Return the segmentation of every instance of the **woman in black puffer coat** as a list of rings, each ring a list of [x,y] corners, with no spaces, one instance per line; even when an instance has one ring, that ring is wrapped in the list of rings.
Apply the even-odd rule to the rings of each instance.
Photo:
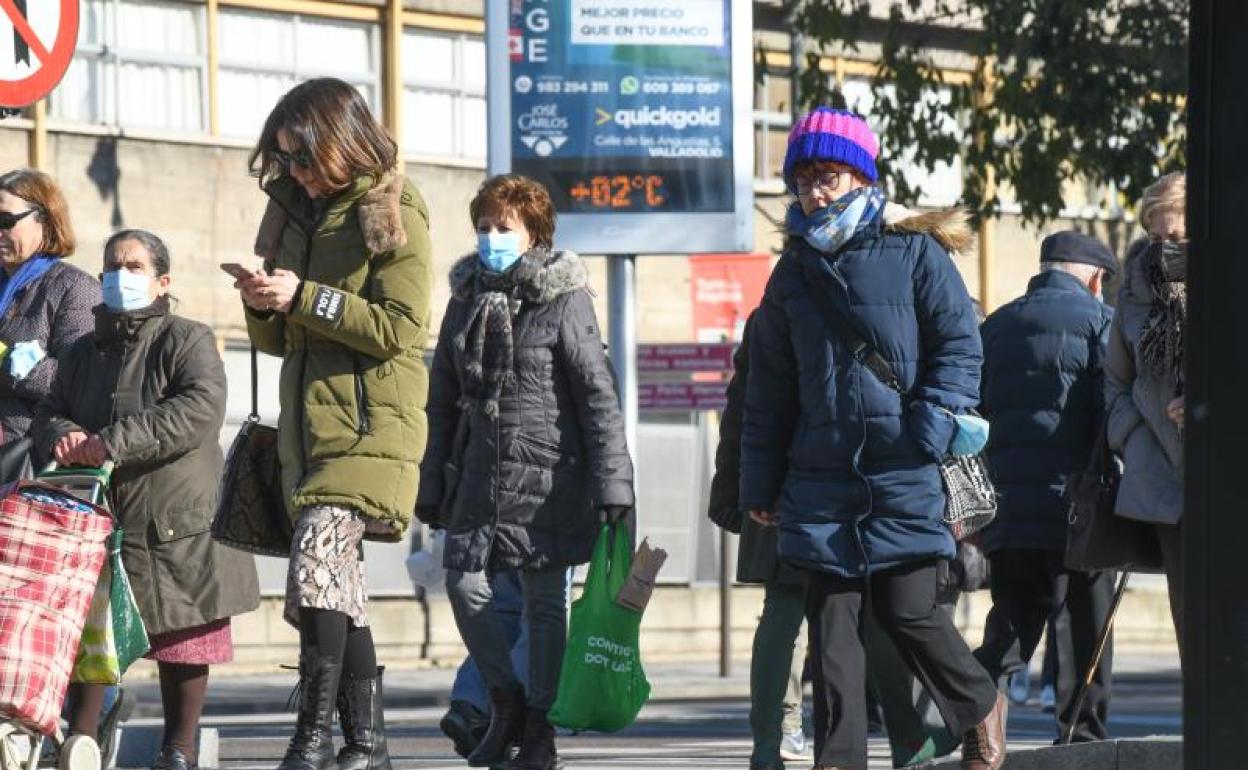
[[[427,523],[447,530],[445,558],[449,595],[461,635],[490,688],[493,709],[490,729],[468,759],[472,767],[504,762],[508,747],[523,735],[518,756],[507,766],[516,770],[544,770],[555,767],[554,731],[545,717],[555,699],[566,636],[566,570],[589,560],[601,519],[618,520],[634,506],[633,470],[612,375],[594,314],[585,264],[572,252],[553,252],[554,209],[546,189],[522,176],[501,176],[486,181],[469,209],[480,240],[478,253],[461,259],[451,271],[452,297],[442,324],[431,377],[428,447],[423,461],[416,515]],[[520,570],[530,635],[527,695],[511,666],[508,647],[490,607],[489,572]]]

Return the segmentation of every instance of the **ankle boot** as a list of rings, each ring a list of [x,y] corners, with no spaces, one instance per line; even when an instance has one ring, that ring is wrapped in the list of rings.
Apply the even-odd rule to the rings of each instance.
[[[477,746],[467,758],[470,767],[488,767],[506,760],[508,751],[520,738],[523,732],[525,698],[523,688],[518,685],[513,688],[495,688],[490,691],[492,709],[490,725],[486,733]]]
[[[531,707],[526,711],[524,729],[519,751],[515,758],[506,765],[507,770],[557,770],[560,766],[555,745],[555,729],[547,719],[547,711]]]
[[[336,764],[332,736],[332,723],[341,669],[341,665],[324,658],[316,658],[301,662],[299,707],[295,730],[287,751],[277,770],[334,770]]]
[[[382,679],[384,667],[379,667],[374,678],[356,678],[344,676],[340,683],[337,704],[345,744],[336,757],[339,770],[392,770],[385,734]]]

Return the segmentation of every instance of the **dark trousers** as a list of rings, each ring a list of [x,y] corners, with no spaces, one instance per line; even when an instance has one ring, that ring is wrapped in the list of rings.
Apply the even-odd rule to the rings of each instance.
[[[1164,569],[1167,579],[1171,611],[1180,655],[1180,664],[1182,664],[1184,615],[1183,588],[1182,527],[1181,523],[1175,525],[1157,524],[1156,527]]]
[[[951,741],[960,742],[961,736],[954,737],[949,732],[932,698],[911,672],[896,645],[876,620],[873,612],[863,616],[863,638],[865,646],[869,680],[881,710],[895,767],[902,764],[918,753],[929,739],[943,745]],[[956,610],[956,593],[953,604],[939,601],[937,607],[952,619]]]
[[[1112,680],[1112,635],[1078,717],[1074,713],[1076,694],[1095,654],[1097,639],[1108,617],[1113,598],[1115,576],[1113,572],[1084,573],[1065,569],[1061,551],[1005,549],[990,554],[993,612],[999,621],[990,625],[982,646],[974,653],[993,678],[1001,682],[1029,661],[1044,634],[1046,624],[1055,611],[1063,609],[1052,635],[1057,655],[1055,691],[1058,736],[1063,737],[1071,721],[1075,721],[1074,741],[1104,740],[1108,737],[1107,722]]]
[[[878,573],[862,580],[815,572],[808,573],[807,608],[811,654],[814,670],[815,767],[833,766],[847,770],[866,770],[868,765],[866,705],[864,695],[866,662],[862,639],[861,611],[866,597],[878,622],[897,647],[904,662],[930,693],[946,724],[959,736],[979,724],[994,707],[997,695],[993,682],[974,658],[950,618],[936,603],[937,561],[929,560]]]

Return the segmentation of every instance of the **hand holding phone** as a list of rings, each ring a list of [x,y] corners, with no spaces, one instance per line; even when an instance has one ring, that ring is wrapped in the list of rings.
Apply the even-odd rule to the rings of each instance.
[[[253,272],[239,263],[220,263],[219,268],[239,281],[247,280],[252,277]]]

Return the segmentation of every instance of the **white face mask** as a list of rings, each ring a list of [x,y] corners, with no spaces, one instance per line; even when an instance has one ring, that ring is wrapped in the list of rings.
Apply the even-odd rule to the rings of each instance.
[[[115,312],[125,312],[145,308],[151,304],[150,288],[151,278],[145,274],[132,272],[122,269],[105,272],[102,278],[102,291],[104,302],[109,309]]]

